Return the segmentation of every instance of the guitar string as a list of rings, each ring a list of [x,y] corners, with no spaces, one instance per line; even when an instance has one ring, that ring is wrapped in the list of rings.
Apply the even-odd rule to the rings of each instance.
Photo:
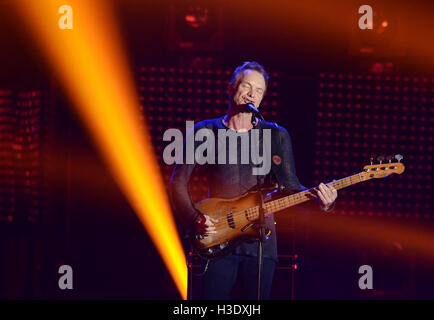
[[[252,221],[255,221],[257,215],[259,211],[259,206],[254,206],[256,207],[253,207],[243,211],[235,212],[232,218],[232,220],[235,225],[244,220],[245,214],[249,215],[247,216],[253,215],[254,219]],[[265,215],[269,215],[273,213],[282,209],[286,208],[286,206],[279,207],[275,205],[268,205],[268,208],[265,208]],[[224,219],[215,229],[215,231],[221,230],[230,227],[228,223],[229,219],[225,218]],[[307,199],[306,198],[302,199],[300,199],[300,195],[294,202],[292,205],[295,205],[303,202]],[[291,201],[287,200],[288,204],[291,204]],[[251,222],[248,216],[247,220]],[[307,198],[308,201],[310,199],[308,198]]]
[[[296,205],[303,202],[307,200],[311,200],[310,198],[306,197],[306,193],[312,195],[311,191],[316,189],[314,188],[307,190],[303,191],[299,196],[294,197],[294,195],[287,197],[281,198],[268,203],[268,208],[264,208],[269,212],[267,215],[280,210],[288,207],[286,204],[278,206],[282,201],[286,201],[289,206]],[[234,223],[237,221],[244,220],[244,217],[247,213],[248,217],[252,212],[256,216],[258,212],[259,206],[256,206],[242,211],[234,212],[231,218],[230,218],[223,217],[221,222],[214,224],[217,225],[216,230],[220,230],[226,228],[228,225],[228,220],[232,219]],[[361,181],[360,175],[359,177],[360,181],[353,182],[353,178],[357,178],[355,177],[359,174],[355,174],[355,175],[348,177],[332,182],[335,186],[336,185],[339,189],[347,186]],[[294,198],[293,204],[291,204],[290,197]],[[347,184],[345,180],[350,181]]]
[[[306,201],[306,197],[308,201],[311,199],[304,195],[313,189],[310,189],[305,191],[300,195],[294,198],[294,201],[290,201],[289,197],[285,198],[278,199],[270,203],[266,209],[266,216],[274,212],[275,212],[288,207],[284,204],[283,206],[278,204],[271,204],[277,201],[282,202],[283,199],[288,205],[295,205]],[[233,213],[232,220],[233,223],[236,224],[245,219],[244,217],[247,213],[248,216],[253,213],[255,218],[259,210],[259,205],[251,208],[241,211]],[[222,222],[215,224],[218,226],[214,229],[217,231],[230,227],[228,222],[230,218],[224,217]],[[336,183],[336,186],[341,186],[343,183]],[[352,182],[352,178],[350,181]],[[293,202],[293,204],[290,203]]]
[[[243,220],[246,214],[249,216],[252,212],[256,217],[256,214],[259,210],[259,205],[251,208],[236,212],[234,212],[230,218],[226,217],[222,217],[221,220],[213,225],[216,226],[215,231],[221,230],[226,228],[230,224],[229,220],[232,220],[234,224]],[[284,201],[291,205],[290,197],[294,197],[294,202],[292,205],[296,205],[303,202],[307,200],[312,200],[305,195],[308,192],[310,196],[313,194],[309,191],[316,190],[315,188],[312,188],[299,193],[301,194],[298,196],[293,195],[275,200],[268,203],[270,208],[265,208],[267,212],[273,210],[277,211],[288,207],[284,206],[279,206],[274,203],[283,199],[288,199]],[[353,184],[353,177],[357,176],[358,174],[348,177],[332,182],[335,186],[340,187],[345,187],[349,185]],[[270,212],[265,214],[271,215],[274,212]],[[350,181],[347,185],[345,180]],[[219,211],[224,211],[223,209]],[[355,182],[356,183],[362,180]]]
[[[230,219],[232,219],[234,223],[238,216],[244,216],[245,214],[249,215],[251,213],[246,211],[252,211],[256,215],[257,210],[258,206],[255,207],[236,212],[233,213],[231,218],[222,217],[223,220],[217,219],[219,221],[213,225],[217,226],[221,226],[226,227]],[[361,175],[362,171],[361,173],[355,174],[351,176],[347,177],[331,182],[329,183],[335,185],[343,188],[348,186],[362,181]],[[290,201],[289,198],[294,195],[289,196],[269,202],[270,204],[274,203],[283,199],[288,199],[288,203]],[[312,189],[306,190],[302,193],[308,192],[312,190],[317,190],[314,188],[310,188]],[[353,182],[353,178],[357,179],[357,175],[360,181]],[[277,207],[276,210],[280,210],[286,207]],[[295,203],[295,200],[293,206],[302,202]],[[216,228],[217,231],[223,228]],[[216,211],[216,212],[221,212],[225,210]],[[346,183],[349,179],[349,183],[347,185]],[[343,186],[341,187],[341,183]],[[395,167],[388,167],[391,168]],[[394,165],[396,164],[391,164]]]
[[[245,219],[245,215],[247,215],[247,221],[252,215],[255,219],[259,210],[259,206],[255,206],[246,210],[235,212],[231,218],[223,218],[222,222],[216,224],[216,226],[215,231],[220,230],[228,227],[228,225],[232,222],[233,224],[237,224],[241,221]],[[276,211],[280,209],[281,208],[275,205],[269,205],[265,208],[266,212],[266,216],[267,215],[272,211]],[[233,220],[230,223],[229,220],[229,219]]]
[[[216,231],[224,229],[231,226],[227,223],[231,219],[233,224],[238,223],[242,218],[244,221],[244,217],[247,213],[247,220],[252,212],[253,212],[256,218],[257,211],[258,213],[259,205],[251,208],[236,212],[233,213],[231,218],[223,217],[222,220],[216,219],[221,222],[216,223],[217,226]],[[282,207],[281,202],[283,201],[288,202],[289,206],[291,206],[290,198],[293,197],[294,199],[294,205],[298,204],[302,202],[306,201],[304,195],[308,192],[316,189],[313,188],[300,193],[299,192],[300,196],[296,196],[297,194],[275,200],[268,203],[270,208],[264,208],[271,213],[265,215],[273,214],[272,213],[288,207],[284,205]],[[362,172],[354,175],[329,183],[335,186],[339,189],[344,188],[350,185],[362,182]],[[357,180],[357,176],[359,181],[353,182],[353,178]],[[389,167],[393,169],[396,169],[396,167]],[[274,209],[277,211],[270,212]]]

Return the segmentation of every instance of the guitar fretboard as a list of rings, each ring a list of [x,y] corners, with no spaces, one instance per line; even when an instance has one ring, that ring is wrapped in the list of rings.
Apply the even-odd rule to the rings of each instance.
[[[307,201],[312,200],[318,197],[317,192],[318,188],[313,188],[300,192],[271,201],[264,203],[265,215],[269,215],[285,209]],[[362,178],[361,173],[360,173],[345,178],[328,183],[328,184],[332,186],[338,190],[355,184],[363,181]],[[255,206],[246,210],[249,220],[256,220],[259,216],[259,206]]]

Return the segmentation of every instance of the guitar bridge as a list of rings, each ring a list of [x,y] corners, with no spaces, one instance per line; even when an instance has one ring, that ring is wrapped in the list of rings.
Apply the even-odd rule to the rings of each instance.
[[[248,224],[241,229],[241,232],[244,232],[248,229],[254,225],[254,223],[249,223],[251,224]]]

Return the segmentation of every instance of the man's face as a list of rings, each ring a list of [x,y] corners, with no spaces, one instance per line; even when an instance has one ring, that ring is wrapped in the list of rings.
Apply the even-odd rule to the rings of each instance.
[[[238,87],[234,90],[233,88],[231,91],[232,101],[237,105],[249,103],[253,103],[256,108],[258,108],[261,102],[265,92],[266,87],[265,80],[261,73],[257,71],[253,70],[245,70],[241,75],[238,83]]]

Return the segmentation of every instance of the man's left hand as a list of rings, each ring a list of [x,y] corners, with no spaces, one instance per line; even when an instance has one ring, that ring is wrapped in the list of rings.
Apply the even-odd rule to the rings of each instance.
[[[322,204],[324,208],[324,210],[327,210],[333,204],[337,197],[337,191],[333,186],[327,185],[323,183],[320,183],[318,190],[318,195],[322,202]]]

